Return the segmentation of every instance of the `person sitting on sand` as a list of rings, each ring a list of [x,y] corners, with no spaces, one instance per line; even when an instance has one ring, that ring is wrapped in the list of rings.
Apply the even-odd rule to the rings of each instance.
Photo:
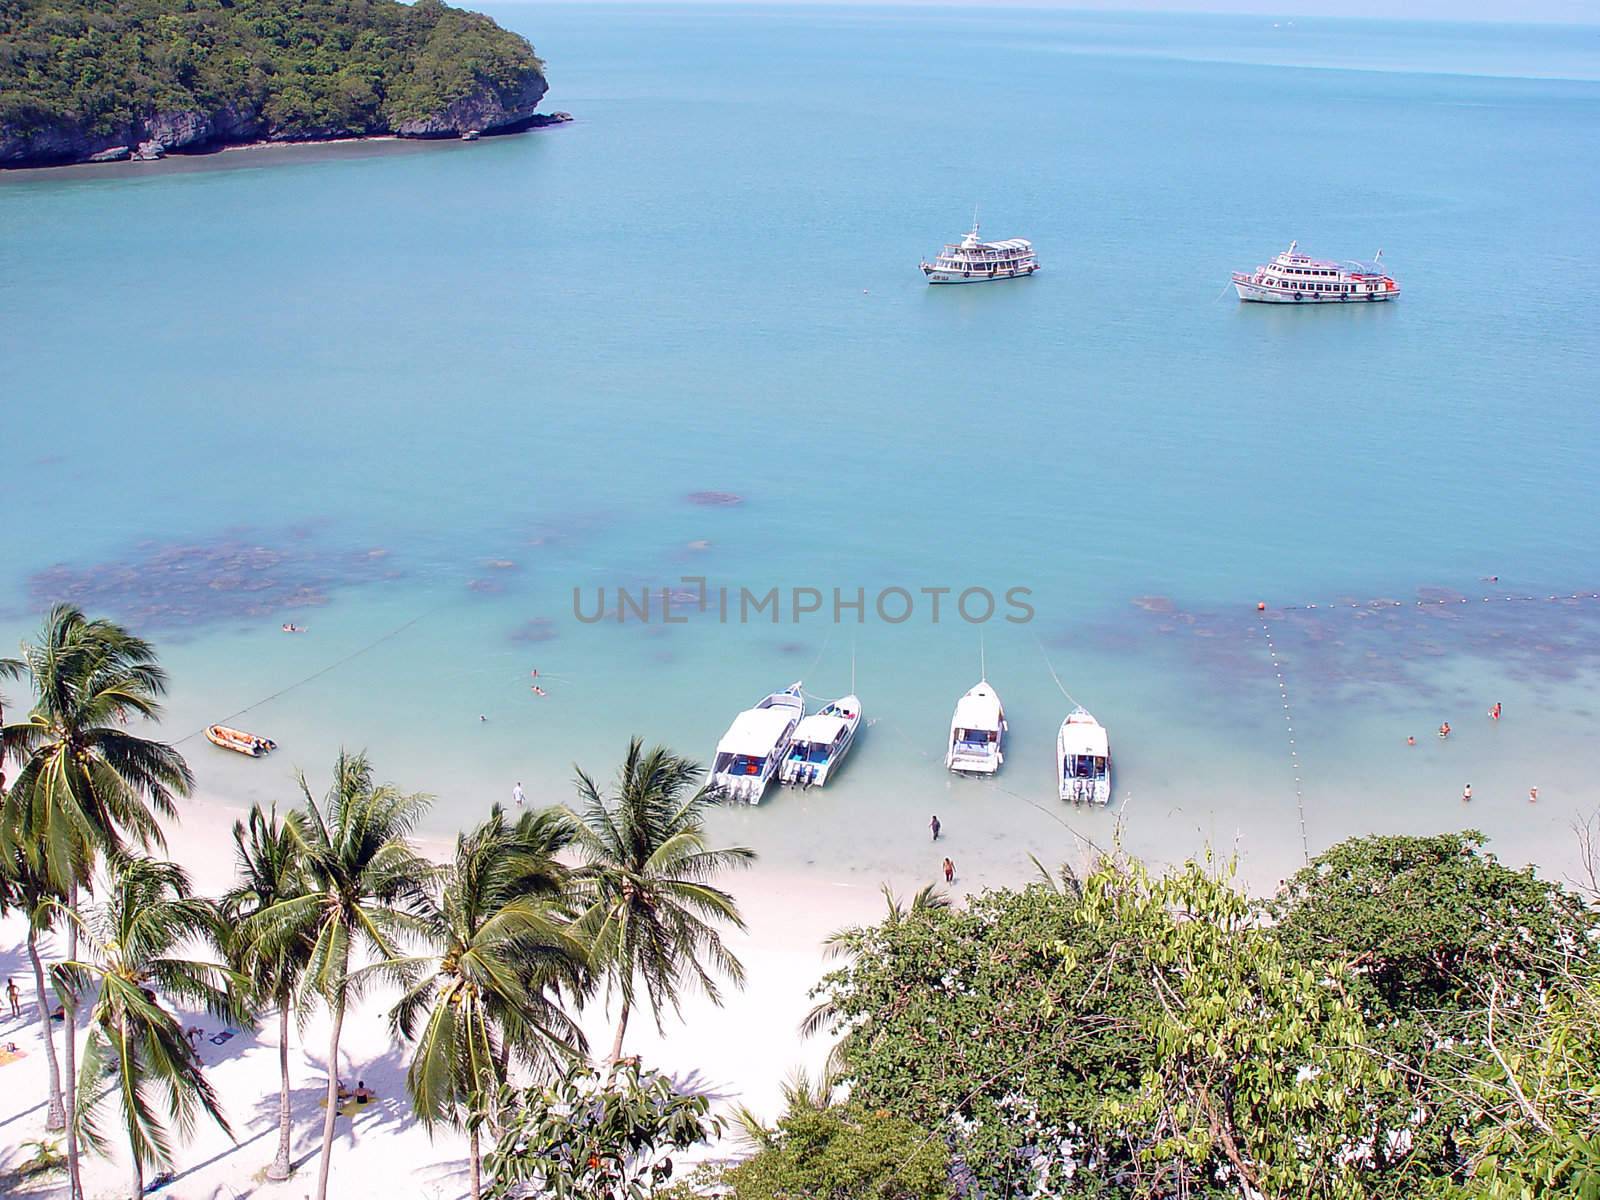
[[[337,1098],[341,1103],[353,1098],[354,1093],[350,1088],[345,1085],[341,1079],[337,1084]]]

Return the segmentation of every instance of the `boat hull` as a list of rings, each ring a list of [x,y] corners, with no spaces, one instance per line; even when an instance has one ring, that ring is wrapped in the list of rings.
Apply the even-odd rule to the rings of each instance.
[[[971,274],[944,271],[924,266],[923,270],[930,285],[948,285],[992,282],[1026,277],[1038,272],[1039,268],[1035,267],[1018,270],[998,271],[993,273]]]
[[[1246,302],[1292,305],[1333,304],[1360,304],[1390,300],[1399,296],[1401,290],[1397,286],[1387,290],[1376,290],[1372,292],[1348,293],[1296,292],[1267,287],[1248,282],[1235,280],[1233,284],[1240,300]]]

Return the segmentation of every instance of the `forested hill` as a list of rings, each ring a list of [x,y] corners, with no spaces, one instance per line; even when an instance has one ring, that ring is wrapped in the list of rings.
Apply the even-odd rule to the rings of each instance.
[[[487,17],[430,0],[409,5],[390,0],[0,0],[0,167],[162,154],[256,140],[299,140],[392,133],[423,137],[509,129],[529,124],[547,86],[532,45]]]

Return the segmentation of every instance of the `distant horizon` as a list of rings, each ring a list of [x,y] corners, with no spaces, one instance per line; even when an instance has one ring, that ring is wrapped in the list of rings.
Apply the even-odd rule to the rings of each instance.
[[[536,5],[543,3],[604,6],[645,5],[864,8],[928,8],[1048,10],[1094,14],[1221,16],[1252,16],[1288,19],[1375,20],[1430,23],[1551,25],[1581,28],[1600,28],[1600,0],[1468,0],[1413,0],[1404,13],[1397,13],[1389,0],[1217,0],[991,0],[489,0],[493,3]]]

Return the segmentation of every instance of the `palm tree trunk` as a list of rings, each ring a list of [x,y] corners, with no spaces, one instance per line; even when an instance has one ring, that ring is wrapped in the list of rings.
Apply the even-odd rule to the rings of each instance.
[[[328,1077],[321,1157],[317,1193],[317,1200],[326,1200],[335,1125],[338,1114],[338,1050],[345,1009],[345,998],[342,986],[334,1005],[334,1015],[328,1060]]]
[[[127,1105],[125,1100],[126,1118],[129,1124],[130,1140],[130,1152],[132,1160],[133,1186],[130,1200],[142,1200],[144,1189],[143,1164],[134,1136],[136,1129],[137,1118],[131,1106]],[[119,1020],[119,1038],[123,1055],[128,1054],[129,1036],[125,1013]]]
[[[613,1069],[621,1059],[624,1035],[630,1017],[630,1004],[625,998],[621,1004],[620,1017],[610,1056],[610,1065]]]
[[[57,1057],[46,989],[44,970],[37,946],[37,934],[30,921],[27,937],[27,946],[35,982],[39,1019],[46,1048],[49,1082],[49,1099],[46,1127],[47,1132],[60,1132],[65,1126],[65,1110],[63,1105],[60,1068]]]
[[[469,1134],[470,1186],[470,1194],[471,1200],[481,1200],[481,1161],[480,1138],[478,1128],[474,1125]]]
[[[65,1133],[69,1188],[69,1200],[84,1200],[80,1169],[76,1101],[77,1079],[76,1040],[77,1029],[75,1004],[68,996],[60,996],[64,1011],[64,1028],[65,1040],[64,1055],[65,1075],[63,1093],[65,1104]],[[75,883],[70,890],[68,899],[69,913],[66,956],[68,961],[76,961],[78,945],[77,909],[78,889]]]
[[[280,1042],[279,1055],[280,1077],[279,1116],[279,1135],[277,1153],[266,1173],[267,1180],[280,1181],[289,1179],[292,1124],[289,1056],[290,1017],[293,999],[286,995],[280,998]]]

